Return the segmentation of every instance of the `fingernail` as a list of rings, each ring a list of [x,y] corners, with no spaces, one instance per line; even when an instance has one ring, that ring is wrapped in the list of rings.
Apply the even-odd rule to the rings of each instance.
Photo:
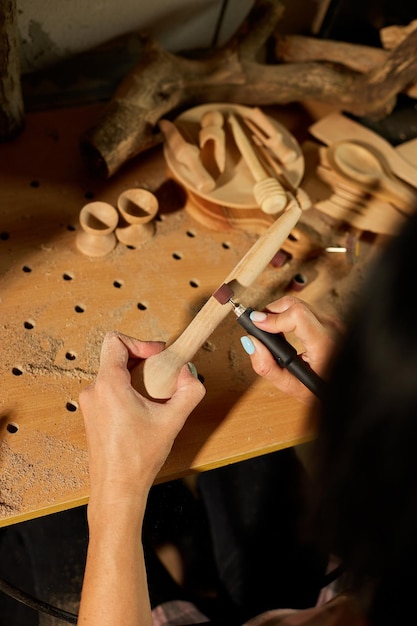
[[[255,347],[253,343],[249,337],[245,336],[242,336],[240,340],[242,345],[244,349],[248,355],[252,355],[255,351]]]
[[[197,369],[193,363],[192,362],[188,362],[187,364],[189,370],[194,377],[198,379],[198,374]]]
[[[251,320],[256,322],[260,322],[264,321],[267,317],[266,313],[258,311],[252,311],[250,314],[250,318]]]

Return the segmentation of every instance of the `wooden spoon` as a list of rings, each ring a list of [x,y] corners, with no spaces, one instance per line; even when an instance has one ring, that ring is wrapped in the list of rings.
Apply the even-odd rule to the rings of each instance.
[[[359,186],[372,192],[375,196],[391,202],[401,210],[408,214],[413,213],[417,207],[417,195],[411,188],[388,173],[380,159],[372,150],[358,143],[347,141],[343,141],[331,145],[328,149],[329,162],[340,173],[359,184]]]
[[[200,151],[197,146],[186,141],[173,122],[165,119],[160,119],[158,124],[172,153],[173,157],[187,168],[190,177],[193,183],[198,190],[204,193],[210,193],[216,186],[216,182],[205,168],[200,159]]]
[[[224,172],[226,165],[226,138],[224,128],[223,129],[224,121],[223,114],[217,110],[205,112],[200,120],[199,143],[202,153],[202,159],[203,157],[203,150],[207,143],[211,150],[208,151],[210,156],[212,155],[220,173]]]
[[[143,363],[132,370],[132,385],[140,391],[144,390],[152,397],[158,399],[170,398],[175,389],[177,377],[183,365],[190,361],[198,350],[231,310],[230,306],[220,303],[213,294],[203,306],[180,336],[163,351],[146,359]],[[302,211],[295,201],[290,202],[287,207],[280,215],[256,241],[225,279],[224,283],[230,286],[235,297],[239,298],[242,292],[251,285],[267,266],[276,253],[281,247],[300,218]]]

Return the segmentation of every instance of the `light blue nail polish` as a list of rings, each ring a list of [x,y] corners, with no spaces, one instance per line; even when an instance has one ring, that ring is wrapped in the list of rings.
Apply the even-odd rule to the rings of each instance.
[[[252,311],[250,314],[250,318],[251,320],[256,322],[260,322],[264,321],[267,317],[266,313],[258,311]]]
[[[198,374],[197,370],[195,366],[192,362],[187,362],[188,368],[192,375],[197,379],[198,379]]]
[[[255,347],[253,343],[249,337],[245,336],[244,336],[240,339],[242,346],[248,355],[252,355],[255,351]]]

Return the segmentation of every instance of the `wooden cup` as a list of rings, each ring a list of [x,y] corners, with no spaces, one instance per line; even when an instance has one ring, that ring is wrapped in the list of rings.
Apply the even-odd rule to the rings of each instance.
[[[158,211],[159,205],[157,198],[153,193],[145,189],[139,188],[125,190],[119,197],[117,204],[120,213],[127,225],[116,228],[116,237],[122,243],[130,246],[137,247],[141,245],[153,236],[155,232],[155,224],[153,220]]]
[[[117,240],[114,231],[118,223],[119,216],[116,209],[111,205],[102,201],[95,201],[84,205],[80,212],[79,219],[82,230],[76,235],[76,244],[79,250],[86,255],[98,257],[106,255],[116,246]]]

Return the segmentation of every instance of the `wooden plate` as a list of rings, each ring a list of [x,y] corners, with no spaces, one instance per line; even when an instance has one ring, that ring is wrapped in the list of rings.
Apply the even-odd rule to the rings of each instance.
[[[196,188],[187,168],[177,160],[168,146],[164,143],[164,153],[166,161],[173,175],[188,190],[205,200],[228,207],[253,209],[258,207],[252,192],[255,181],[234,141],[227,119],[229,113],[235,113],[244,127],[242,117],[250,117],[252,109],[243,105],[211,103],[192,108],[184,112],[175,119],[175,124],[186,140],[198,146],[201,117],[208,111],[220,111],[224,117],[224,128],[226,135],[226,164],[225,169],[216,179],[216,188],[208,193],[203,193]],[[304,175],[304,157],[300,146],[292,134],[282,125],[273,118],[268,117],[278,132],[282,134],[286,143],[294,149],[298,155],[296,159],[283,167],[285,175],[294,187],[298,187]]]

